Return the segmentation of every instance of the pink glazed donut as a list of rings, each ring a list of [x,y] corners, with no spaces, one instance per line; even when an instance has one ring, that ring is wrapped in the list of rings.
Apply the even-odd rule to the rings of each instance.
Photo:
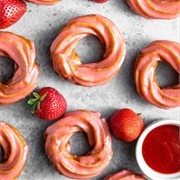
[[[52,162],[57,171],[66,176],[70,178],[82,179],[91,178],[100,174],[109,163],[112,157],[113,152],[112,151],[112,144],[111,135],[107,124],[104,118],[100,118],[101,114],[97,112],[95,112],[84,110],[77,110],[79,111],[68,112],[64,117],[60,119],[52,125],[47,128],[44,134],[46,141],[45,146],[45,150],[47,155]],[[69,141],[72,136],[79,131],[84,131],[87,135],[89,143],[92,149],[87,155],[83,156],[76,155],[70,154],[70,143]]]
[[[54,70],[62,77],[69,80],[74,83],[85,86],[96,86],[104,84],[110,81],[119,71],[124,60],[126,50],[125,49],[125,43],[124,39],[120,33],[118,29],[113,22],[106,18],[100,15],[95,15],[91,15],[81,16],[70,20],[67,24],[64,29],[61,30],[56,38],[53,42],[50,49],[53,63]],[[76,46],[81,39],[89,35],[93,35],[97,37],[104,43],[106,47],[106,51],[102,60],[98,63],[94,63],[82,64],[80,58],[75,51],[76,50]]]
[[[139,174],[137,174],[133,172],[130,170],[122,170],[122,171],[112,174],[107,175],[103,180],[147,180],[143,175]]]
[[[140,55],[137,57],[135,65],[135,82],[137,91],[142,98],[143,98],[150,103],[160,108],[167,109],[176,107],[180,106],[180,84],[175,85],[170,87],[160,87],[158,84],[156,76],[156,71],[155,71],[157,66],[160,61],[164,61],[168,63],[179,75],[180,73],[180,44],[175,42],[164,40],[160,40],[152,42],[149,46],[148,46],[142,50]]]
[[[4,153],[4,157],[3,162],[0,163],[0,179],[3,180],[14,180],[19,177],[22,171],[25,166],[29,149],[25,141],[21,135],[18,131],[18,130],[4,122],[0,122],[0,145],[2,146]]]
[[[126,0],[127,3],[131,8],[134,12],[146,18],[151,19],[172,19],[176,18],[180,16],[180,0]]]
[[[35,4],[44,5],[52,5],[57,3],[61,1],[62,0],[25,0],[27,1]]]
[[[34,44],[31,40],[29,40],[23,37],[10,32],[0,32],[0,56],[4,56],[12,59],[15,63],[15,70],[14,75],[8,82],[4,84],[5,83],[0,82],[0,105],[6,105],[11,104],[20,100],[24,98],[32,92],[36,87],[39,73],[38,66],[35,61],[35,54],[36,56]]]

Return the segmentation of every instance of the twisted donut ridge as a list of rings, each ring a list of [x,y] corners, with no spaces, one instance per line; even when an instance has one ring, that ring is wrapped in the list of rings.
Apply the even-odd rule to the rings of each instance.
[[[27,39],[23,37],[10,32],[0,32],[0,56],[4,56],[12,59],[15,63],[14,70],[15,70],[14,75],[7,83],[4,83],[0,82],[0,105],[4,105],[11,104],[20,100],[24,98],[32,92],[35,88],[37,84],[38,76],[39,73],[38,66],[35,61],[35,50],[34,43],[30,40]]]
[[[100,118],[101,114],[97,112],[88,111],[84,110],[77,110],[79,111],[68,112],[63,118],[59,120],[49,127],[46,130],[44,134],[46,139],[45,147],[46,153],[49,158],[57,170],[64,175],[70,178],[74,178],[81,179],[91,178],[100,174],[109,163],[112,157],[113,152],[112,151],[112,142],[111,137],[108,126],[104,118]],[[87,135],[89,143],[92,149],[88,154],[84,156],[74,155],[70,154],[70,145],[69,140],[75,133],[80,131],[84,131]]]
[[[126,0],[127,3],[131,8],[134,12],[148,19],[172,19],[176,18],[180,16],[180,1],[178,0]]]
[[[53,5],[61,1],[62,0],[25,0],[27,1],[35,4],[44,5]]]
[[[90,14],[92,15],[81,16],[70,20],[62,31],[60,31],[58,35],[53,42],[50,49],[53,63],[54,70],[61,76],[65,79],[69,79],[72,82],[80,85],[87,86],[96,86],[104,84],[111,80],[119,71],[124,60],[126,50],[125,49],[125,43],[124,39],[117,28],[114,23],[105,17],[98,15]],[[75,51],[77,43],[83,38],[89,35],[93,35],[99,38],[100,41],[106,45],[106,51],[101,61],[97,63],[92,63],[82,64],[80,58]]]
[[[157,80],[155,71],[158,64],[161,61],[167,62],[179,75],[180,73],[180,44],[172,41],[163,40],[159,40],[153,42],[148,46],[142,50],[140,55],[137,57],[135,65],[135,82],[137,91],[141,97],[145,99],[147,101],[160,108],[167,109],[176,107],[180,106],[180,84],[174,85],[175,86],[161,87],[159,86]]]
[[[21,135],[18,131],[18,130],[4,122],[0,122],[0,145],[2,146],[4,153],[4,162],[0,162],[0,179],[3,180],[14,180],[19,177],[22,171],[25,166],[29,149],[25,141]]]

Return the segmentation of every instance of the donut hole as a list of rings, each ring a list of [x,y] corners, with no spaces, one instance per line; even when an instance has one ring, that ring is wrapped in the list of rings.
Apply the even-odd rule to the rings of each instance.
[[[93,35],[88,35],[90,36],[85,37],[79,41],[76,47],[76,52],[80,58],[82,63],[84,64],[95,63],[96,63],[103,59],[103,56],[105,52],[105,44],[101,43],[99,39],[99,38]]]
[[[88,152],[92,150],[92,148],[89,144],[87,136],[85,132],[78,132],[76,133],[71,137],[70,141],[71,147],[70,154],[79,156],[83,156],[87,154]]]
[[[177,84],[179,83],[179,74],[167,63],[163,61],[159,62],[159,63],[156,69],[156,75],[159,86],[163,87],[176,85]]]
[[[0,147],[0,164],[5,162],[7,160],[4,158],[5,154],[4,150],[1,144]]]
[[[7,57],[0,56],[0,82],[4,83],[2,84],[7,84],[10,79],[14,76],[14,70],[15,64],[13,60]]]

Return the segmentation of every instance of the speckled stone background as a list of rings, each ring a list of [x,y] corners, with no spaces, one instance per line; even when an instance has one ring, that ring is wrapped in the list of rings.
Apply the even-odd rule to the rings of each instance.
[[[26,14],[17,23],[2,31],[10,31],[35,41],[37,55],[36,58],[39,65],[40,75],[37,89],[46,86],[51,86],[58,89],[66,98],[68,105],[67,111],[71,111],[79,109],[86,109],[100,112],[104,118],[108,120],[115,110],[126,107],[133,109],[135,112],[140,113],[146,125],[156,119],[179,119],[179,109],[175,108],[170,110],[166,110],[160,109],[144,101],[136,92],[133,76],[134,61],[140,50],[154,40],[163,39],[179,41],[179,20],[148,20],[133,13],[123,0],[110,0],[106,3],[100,4],[93,3],[91,0],[64,0],[52,6],[45,6],[27,3],[28,8]],[[82,15],[93,14],[91,13],[104,15],[115,23],[125,38],[127,49],[127,54],[120,72],[108,83],[102,86],[89,88],[75,85],[67,81],[62,80],[54,71],[52,67],[49,50],[51,44],[61,28],[72,18]],[[16,127],[24,137],[30,149],[27,161],[27,165],[18,180],[63,180],[68,179],[61,175],[53,168],[52,164],[48,159],[44,150],[44,145],[43,132],[52,122],[47,122],[39,119],[31,114],[30,108],[27,104],[29,97],[11,105],[0,107],[0,119]],[[113,173],[128,168],[138,173],[142,173],[136,162],[134,153],[136,142],[128,143],[119,142],[113,137],[113,143],[114,155],[108,167],[98,176],[92,179],[97,180],[103,179],[108,173]],[[90,36],[82,40],[77,47],[77,51],[84,62],[95,62],[101,59],[104,52],[104,46],[94,37]],[[157,74],[160,86],[171,85],[178,82],[178,76],[171,67],[161,62],[157,69]],[[89,149],[87,141],[83,133],[78,133],[71,139],[72,153],[81,154],[85,154]],[[13,61],[0,57],[0,75],[1,81],[8,79],[12,74]],[[12,66],[8,67],[9,63]]]

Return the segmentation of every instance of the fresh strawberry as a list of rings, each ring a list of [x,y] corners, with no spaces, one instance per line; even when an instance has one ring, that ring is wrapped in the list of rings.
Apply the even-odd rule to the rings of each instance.
[[[2,29],[6,28],[10,26],[19,20],[23,15],[26,11],[27,10],[27,6],[25,2],[21,0],[0,0],[0,29]]]
[[[91,0],[94,2],[99,3],[103,3],[109,1],[107,0]]]
[[[32,113],[37,115],[40,118],[46,120],[53,120],[60,117],[61,116],[65,113],[67,107],[67,103],[64,97],[55,89],[51,87],[43,87],[38,93],[34,92],[33,91],[33,96],[34,94],[35,98],[31,98],[28,102],[29,105],[32,105]]]
[[[138,138],[144,128],[144,123],[141,117],[138,115],[132,110],[127,108],[116,111],[109,120],[109,127],[111,132],[113,136],[117,138],[118,140],[126,142],[130,142]]]

